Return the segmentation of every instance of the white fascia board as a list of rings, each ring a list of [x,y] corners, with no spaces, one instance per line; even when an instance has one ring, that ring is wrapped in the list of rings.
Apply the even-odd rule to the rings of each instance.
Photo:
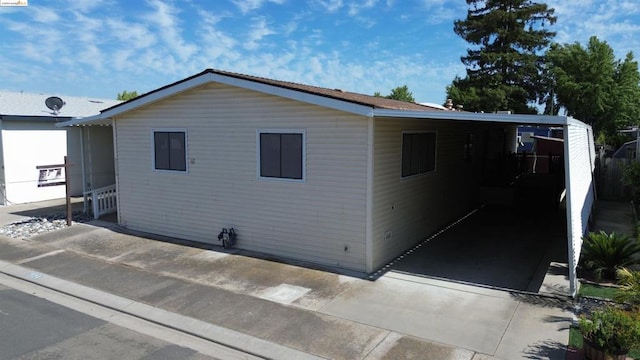
[[[89,125],[111,125],[111,119],[115,116],[141,107],[179,93],[207,83],[211,81],[209,74],[203,74],[201,75],[150,94],[141,97],[140,99],[134,100],[104,111],[97,115],[91,117],[75,119],[67,122],[61,123],[60,126]]]
[[[75,118],[67,121],[56,123],[56,127],[78,126],[99,125],[110,125],[110,119],[102,117],[101,114],[98,114],[93,116],[81,118]]]
[[[251,90],[276,96],[316,105],[324,107],[365,116],[371,116],[373,109],[371,106],[361,105],[342,100],[333,99],[329,97],[308,93],[298,90],[285,88],[273,85],[217,74],[212,72],[212,81],[232,86]]]
[[[524,124],[551,125],[566,125],[568,121],[568,117],[562,116],[536,115],[512,114],[478,113],[451,111],[416,111],[398,110],[376,109],[372,112],[374,117],[400,118],[429,119],[436,120],[480,121],[478,122],[494,122]]]
[[[325,107],[366,116],[370,116],[372,111],[371,107],[334,99],[322,96],[262,83],[214,73],[205,73],[183,82],[179,83],[143,97],[137,101],[135,100],[105,111],[101,115],[105,118],[110,118],[120,114],[163,99],[208,83],[215,82],[231,86],[252,90],[259,92],[313,104]]]
[[[210,74],[205,73],[185,81],[143,96],[138,99],[127,102],[114,108],[108,109],[102,112],[101,115],[105,118],[111,118],[118,115],[164,99],[174,95],[191,89],[205,84],[211,81]]]
[[[60,126],[85,125],[98,124],[110,124],[109,119],[121,114],[164,99],[177,94],[211,82],[215,82],[277,96],[347,112],[367,116],[371,116],[373,108],[369,106],[356,104],[323,96],[312,94],[297,90],[284,88],[277,86],[215,73],[204,73],[200,75],[141,97],[140,99],[134,100],[104,111],[98,115],[81,119],[75,119],[61,124]]]

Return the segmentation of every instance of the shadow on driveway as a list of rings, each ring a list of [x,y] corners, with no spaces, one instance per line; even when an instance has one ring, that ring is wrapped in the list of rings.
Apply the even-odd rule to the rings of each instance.
[[[538,292],[550,263],[555,262],[567,263],[567,253],[566,220],[564,210],[560,209],[544,212],[526,212],[506,207],[486,206],[456,225],[414,250],[399,261],[395,261],[390,270],[418,275],[500,288],[533,292]]]

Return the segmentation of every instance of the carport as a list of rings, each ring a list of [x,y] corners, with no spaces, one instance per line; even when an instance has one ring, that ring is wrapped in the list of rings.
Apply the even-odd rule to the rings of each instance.
[[[514,128],[520,125],[547,126],[562,127],[564,153],[558,169],[562,176],[563,189],[557,189],[543,177],[535,174],[519,179],[518,202],[497,202],[481,207],[454,223],[437,232],[391,262],[384,269],[500,288],[523,291],[538,292],[544,282],[553,277],[563,279],[566,285],[549,284],[557,287],[566,295],[575,296],[577,287],[576,268],[583,236],[586,232],[594,200],[593,174],[595,154],[592,127],[570,117],[562,116],[515,115],[507,114],[480,114],[460,112],[424,113],[380,110],[375,112],[375,117],[409,118],[431,120],[452,120],[476,126],[480,124],[500,124]],[[553,202],[537,206],[527,206],[550,196]],[[491,198],[495,199],[501,197],[492,192]],[[505,131],[505,140],[511,136]]]
[[[393,263],[390,269],[398,272],[496,288],[532,292],[539,292],[551,263],[567,264],[567,240],[566,219],[563,209],[542,213],[496,205],[488,205],[476,209],[451,227],[419,244]],[[568,272],[562,279],[553,290],[558,292],[569,289]]]

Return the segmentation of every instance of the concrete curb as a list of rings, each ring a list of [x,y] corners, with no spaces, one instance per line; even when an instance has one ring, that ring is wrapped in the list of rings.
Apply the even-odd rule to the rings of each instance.
[[[318,360],[323,358],[294,349],[209,323],[115,295],[35,271],[31,269],[0,260],[0,273],[89,302],[175,330],[243,352],[266,359],[299,359]]]

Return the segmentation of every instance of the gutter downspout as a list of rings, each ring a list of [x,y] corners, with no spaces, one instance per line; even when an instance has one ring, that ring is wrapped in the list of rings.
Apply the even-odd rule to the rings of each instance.
[[[118,151],[117,142],[117,133],[116,120],[115,118],[111,118],[112,131],[113,135],[113,154],[114,168],[114,172],[116,191],[116,203],[117,223],[122,226],[121,209],[121,204],[120,197],[121,195],[119,189],[119,180],[118,159],[117,155]]]
[[[86,178],[85,155],[85,148],[84,144],[85,130],[84,126],[80,126],[80,145],[81,149],[80,154],[81,169],[82,179],[83,204],[83,211],[86,215],[88,211],[88,206],[87,185]]]

